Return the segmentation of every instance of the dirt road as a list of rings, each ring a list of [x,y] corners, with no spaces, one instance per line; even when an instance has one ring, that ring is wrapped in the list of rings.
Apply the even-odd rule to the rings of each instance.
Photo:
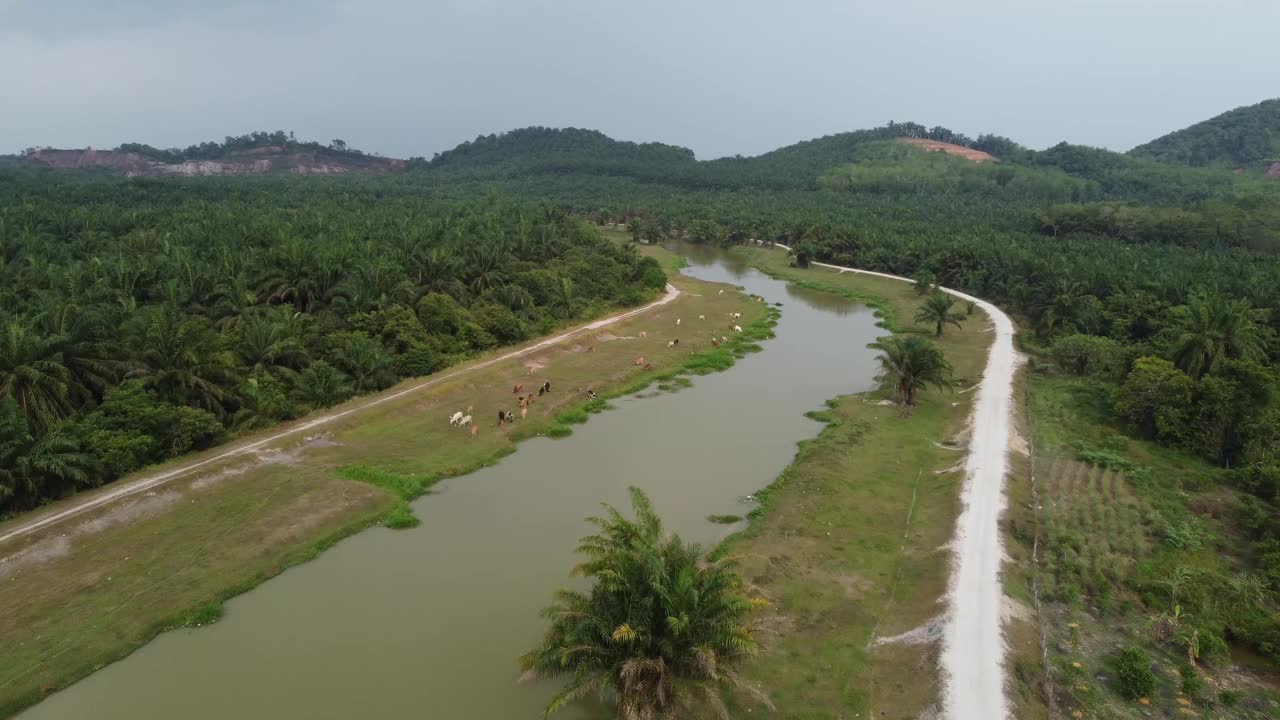
[[[1005,692],[1004,645],[1001,618],[1003,592],[998,578],[1004,551],[998,522],[1006,504],[1004,489],[1011,438],[1014,375],[1022,359],[1013,346],[1014,326],[1007,315],[990,303],[958,291],[939,288],[955,297],[975,303],[991,318],[995,334],[971,416],[971,434],[961,497],[962,507],[951,548],[953,561],[947,594],[948,611],[944,622],[941,667],[943,679],[943,716],[949,720],[1006,720],[1009,716]],[[815,266],[909,282],[908,278],[814,262]]]
[[[642,307],[595,321],[523,348],[437,376],[400,391],[378,396],[345,410],[323,414],[262,438],[236,445],[211,457],[129,481],[115,483],[110,491],[76,500],[43,513],[37,513],[0,534],[0,545],[100,507],[151,489],[223,461],[253,452],[265,445],[302,433],[341,418],[359,413],[384,403],[422,390],[458,376],[545,349],[583,333],[590,332],[667,304],[676,299],[682,292],[669,283],[663,297]]]

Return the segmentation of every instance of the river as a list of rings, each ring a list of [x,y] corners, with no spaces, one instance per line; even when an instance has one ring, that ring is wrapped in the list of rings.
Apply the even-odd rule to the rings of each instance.
[[[746,496],[770,483],[793,459],[797,441],[814,436],[820,426],[803,416],[835,395],[867,390],[874,385],[875,353],[866,347],[879,333],[871,310],[836,296],[785,286],[715,249],[681,246],[690,260],[687,275],[734,284],[784,306],[774,340],[727,372],[696,378],[693,386],[678,392],[614,400],[617,409],[595,416],[566,439],[531,439],[497,465],[445,482],[413,505],[422,525],[406,531],[375,528],[345,540],[322,555],[228,602],[224,619],[212,627],[166,633],[123,660],[106,667],[20,715],[25,720],[169,720],[395,718],[536,719],[554,688],[541,683],[518,683],[517,657],[539,639],[545,626],[538,614],[556,588],[567,585],[576,540],[591,530],[583,520],[607,501],[627,509],[627,488],[635,484],[648,492],[668,529],[687,539],[713,545],[735,529],[707,521],[708,514],[746,514],[752,507]],[[602,709],[578,705],[557,717],[580,720],[608,717]]]

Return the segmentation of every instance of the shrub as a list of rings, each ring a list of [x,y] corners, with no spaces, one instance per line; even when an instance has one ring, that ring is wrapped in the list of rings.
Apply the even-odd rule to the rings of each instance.
[[[1155,689],[1155,677],[1150,668],[1151,660],[1142,650],[1134,646],[1122,649],[1114,663],[1118,687],[1121,695],[1130,700],[1136,700],[1145,697],[1149,697]]]

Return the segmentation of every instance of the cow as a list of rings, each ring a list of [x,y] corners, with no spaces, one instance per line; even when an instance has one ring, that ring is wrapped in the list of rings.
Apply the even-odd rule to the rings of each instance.
[[[463,417],[463,412],[459,411],[453,414],[449,419],[449,424],[452,426],[459,424]]]
[[[465,415],[460,419],[459,423],[459,427],[464,427],[472,424],[472,415]],[[473,432],[474,435],[474,429]]]

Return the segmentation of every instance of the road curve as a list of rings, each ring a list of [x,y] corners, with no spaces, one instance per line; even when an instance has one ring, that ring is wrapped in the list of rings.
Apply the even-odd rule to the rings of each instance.
[[[403,390],[376,398],[345,410],[324,414],[264,438],[238,445],[206,459],[190,463],[162,472],[119,483],[111,491],[75,502],[70,507],[35,518],[4,531],[0,538],[0,544],[19,538],[129,496],[148,490],[225,460],[252,452],[263,446],[284,438],[313,429],[340,418],[359,413],[376,406],[435,385],[458,376],[532,353],[562,342],[579,334],[595,330],[667,304],[676,299],[683,292],[669,282],[663,297],[644,306],[592,322],[518,350],[426,380]]]
[[[995,333],[971,415],[969,451],[965,465],[965,479],[961,494],[962,506],[951,548],[953,560],[946,598],[948,609],[942,639],[943,717],[949,720],[1007,720],[1009,714],[1004,689],[1004,645],[1001,621],[1003,594],[999,576],[1004,551],[998,522],[1007,502],[1004,493],[1013,418],[1013,377],[1022,359],[1013,346],[1014,328],[1010,318],[995,305],[959,291],[940,287],[943,292],[974,303],[991,318]],[[914,280],[888,274],[814,262],[816,266],[907,282]]]

